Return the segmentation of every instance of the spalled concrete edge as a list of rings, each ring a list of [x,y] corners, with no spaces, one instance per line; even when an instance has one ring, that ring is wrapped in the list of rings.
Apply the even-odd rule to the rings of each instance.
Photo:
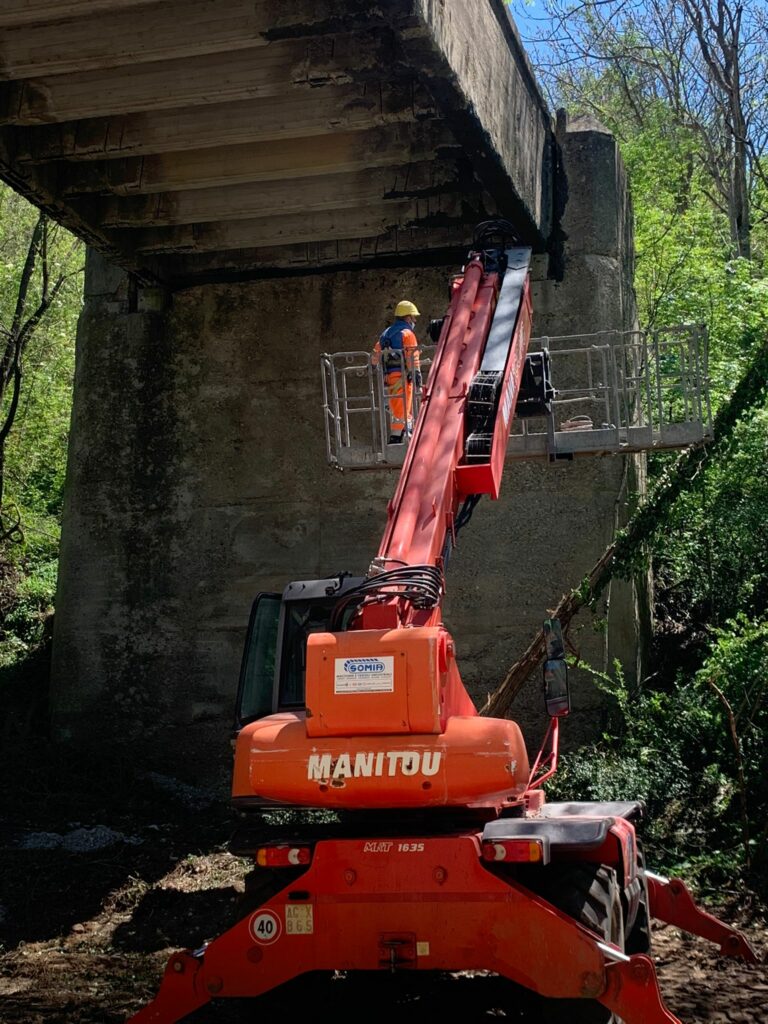
[[[420,27],[409,33],[402,31],[402,46],[410,62],[421,67],[438,106],[463,144],[502,214],[513,220],[524,238],[539,251],[545,251],[553,228],[555,141],[549,114],[509,15],[500,0],[487,4],[467,4],[459,0],[413,0]]]
[[[103,232],[98,231],[80,215],[77,203],[66,203],[56,196],[55,178],[56,172],[41,165],[37,171],[35,181],[31,182],[16,169],[14,147],[9,145],[7,133],[0,135],[0,179],[29,202],[54,220],[63,224],[89,246],[111,261],[136,275],[137,279],[149,284],[156,282],[154,276],[118,250],[106,237]]]

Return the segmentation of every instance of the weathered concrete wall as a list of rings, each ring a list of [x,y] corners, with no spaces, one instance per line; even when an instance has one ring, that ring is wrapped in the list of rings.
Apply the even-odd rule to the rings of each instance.
[[[226,777],[228,731],[249,606],[257,591],[279,589],[289,580],[346,569],[363,571],[377,548],[395,478],[393,472],[339,474],[325,465],[319,372],[320,352],[370,346],[386,320],[393,302],[404,296],[416,301],[424,314],[441,315],[455,264],[419,269],[353,271],[199,287],[176,293],[166,310],[150,311],[154,295],[132,295],[125,277],[93,256],[88,265],[86,307],[81,321],[54,654],[55,724],[61,736],[87,737],[97,720],[105,734],[129,740],[154,764],[188,777]],[[446,619],[456,636],[464,678],[477,696],[492,688],[563,591],[582,577],[609,539],[624,492],[624,463],[617,459],[509,466],[499,503],[482,502],[450,567]],[[549,281],[541,261],[534,282],[535,333],[552,335],[620,326],[634,317],[624,248],[629,237],[622,176],[611,136],[574,125],[561,136],[570,194],[563,226],[568,235],[564,281]],[[599,728],[598,693],[582,678],[576,680],[571,738]],[[538,691],[531,693],[519,712],[535,743],[543,722]],[[604,666],[605,638],[586,627],[579,641],[586,660]],[[632,628],[619,645],[630,668],[636,653]],[[621,620],[626,622],[631,595],[625,595]]]
[[[165,313],[126,312],[130,300],[125,280],[93,256],[88,267],[88,295],[79,333],[75,400],[56,629],[54,673],[57,729],[65,735],[84,736],[98,717],[106,729],[153,748],[154,761],[194,775],[226,755],[240,655],[251,600],[259,590],[281,590],[290,579],[365,568],[377,547],[395,477],[391,472],[342,475],[326,465],[318,362],[322,351],[373,345],[395,299],[412,294],[427,309],[443,312],[450,267],[423,270],[353,272],[197,288],[176,295]],[[193,765],[183,759],[184,750],[199,752]]]

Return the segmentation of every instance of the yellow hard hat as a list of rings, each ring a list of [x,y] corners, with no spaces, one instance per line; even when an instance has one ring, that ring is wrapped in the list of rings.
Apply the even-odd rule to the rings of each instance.
[[[419,316],[420,314],[415,304],[407,300],[403,300],[398,303],[395,309],[395,317],[415,316]]]

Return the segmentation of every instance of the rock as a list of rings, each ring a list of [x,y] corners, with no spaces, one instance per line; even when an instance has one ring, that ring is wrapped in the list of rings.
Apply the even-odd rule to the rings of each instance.
[[[136,845],[142,842],[140,838],[133,836],[128,836],[101,825],[90,828],[79,828],[63,836],[62,847],[69,852],[82,853],[102,849],[120,843]]]
[[[63,838],[60,834],[51,832],[30,832],[21,837],[18,843],[18,848],[33,850],[55,849],[61,847],[63,842]]]

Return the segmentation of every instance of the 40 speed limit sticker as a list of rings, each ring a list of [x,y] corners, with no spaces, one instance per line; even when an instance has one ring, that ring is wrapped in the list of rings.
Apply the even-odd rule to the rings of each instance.
[[[251,918],[249,924],[249,930],[251,935],[255,941],[261,944],[268,944],[272,943],[278,939],[282,931],[282,924],[280,919],[277,914],[269,910],[263,910],[254,914]]]

